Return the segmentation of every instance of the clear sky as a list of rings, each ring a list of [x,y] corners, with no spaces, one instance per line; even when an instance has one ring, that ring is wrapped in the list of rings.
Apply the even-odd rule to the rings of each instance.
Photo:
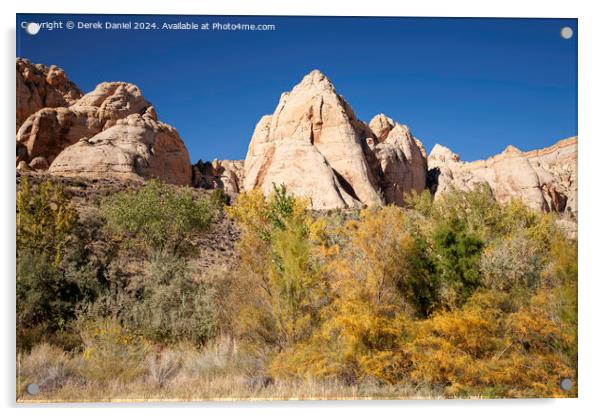
[[[319,69],[326,74],[362,120],[367,121],[381,112],[409,126],[430,152],[436,142],[448,146],[465,160],[485,158],[501,151],[510,143],[525,151],[545,146],[577,133],[577,19],[498,19],[267,17],[78,15],[22,15],[17,16],[17,55],[38,63],[58,65],[86,93],[103,81],[125,81],[138,84],[147,100],[155,105],[160,119],[176,127],[188,147],[193,163],[200,159],[244,159],[254,127],[262,115],[273,113],[282,92],[290,90],[309,70]],[[275,24],[275,31],[105,30],[42,30],[33,37],[20,28],[22,22],[69,21],[79,22],[190,22]],[[573,28],[574,36],[567,40],[559,34],[565,26]]]

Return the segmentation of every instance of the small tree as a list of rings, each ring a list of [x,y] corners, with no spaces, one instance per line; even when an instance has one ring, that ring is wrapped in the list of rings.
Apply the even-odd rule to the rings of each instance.
[[[189,189],[183,188],[177,188],[163,184],[154,179],[145,183],[139,190],[130,192],[126,194],[118,194],[105,200],[101,205],[101,213],[106,220],[106,227],[109,232],[121,238],[140,244],[147,250],[159,252],[169,251],[174,254],[184,254],[189,247],[187,243],[189,236],[193,233],[207,229],[210,225],[215,214],[215,207],[207,199],[195,199]]]
[[[448,306],[459,306],[481,285],[479,262],[484,243],[476,235],[467,231],[465,222],[457,218],[453,218],[438,225],[434,233],[434,260],[436,269],[439,275],[444,292],[443,297],[447,299]]]
[[[325,296],[322,281],[311,253],[310,231],[313,221],[307,207],[307,201],[288,195],[284,186],[274,186],[274,192],[267,198],[258,190],[239,195],[235,204],[226,210],[243,230],[238,245],[240,255],[235,292],[244,295],[238,301],[241,305],[235,324],[241,336],[252,346],[258,350],[271,349],[281,350],[292,343],[307,337],[317,317],[317,309]]]
[[[27,177],[23,177],[17,194],[16,237],[17,252],[16,265],[16,306],[18,341],[19,347],[31,347],[30,343],[42,337],[47,340],[57,331],[66,329],[70,321],[74,318],[78,304],[95,298],[100,290],[95,268],[80,257],[80,253],[74,253],[73,247],[79,243],[75,232],[78,220],[76,212],[63,192],[62,187],[50,181],[44,181],[33,190]]]
[[[17,258],[22,251],[28,250],[48,257],[54,266],[59,266],[70,240],[72,232],[77,222],[77,213],[63,193],[62,187],[50,181],[43,181],[36,189],[32,191],[28,176],[23,176],[16,198],[16,234]]]
[[[270,369],[276,375],[294,376],[304,378],[333,379],[351,384],[370,378],[389,383],[399,382],[403,379],[408,361],[405,357],[403,346],[411,331],[410,311],[412,303],[410,267],[410,258],[413,246],[413,239],[407,231],[407,218],[398,207],[389,206],[382,209],[363,211],[359,221],[351,221],[346,224],[351,243],[342,249],[341,255],[334,258],[328,267],[333,277],[333,302],[323,309],[321,326],[314,332],[309,340],[290,347],[277,356]]]

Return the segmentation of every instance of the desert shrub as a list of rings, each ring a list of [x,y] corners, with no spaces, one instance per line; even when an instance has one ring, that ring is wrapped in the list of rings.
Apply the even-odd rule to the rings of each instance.
[[[16,294],[18,346],[27,349],[42,339],[49,339],[55,331],[65,331],[75,316],[79,305],[95,299],[101,289],[95,270],[89,265],[80,266],[70,263],[57,266],[45,251],[37,252],[23,249],[17,259],[16,280]],[[59,341],[56,337],[52,339]]]
[[[526,238],[530,241],[534,248],[543,252],[549,251],[553,242],[558,235],[558,230],[555,224],[555,214],[536,211],[526,206],[525,203],[518,199],[514,199],[502,207],[502,216],[499,222],[500,231],[498,235],[509,235],[519,233],[523,233]]]
[[[508,291],[514,288],[534,288],[539,282],[540,274],[544,266],[545,257],[535,244],[522,233],[516,233],[500,238],[485,249],[481,258],[480,268],[481,268],[483,284],[488,287],[494,289]]]
[[[483,381],[478,376],[488,371],[481,365],[483,360],[494,356],[505,348],[502,328],[498,319],[501,314],[497,303],[489,304],[484,308],[478,301],[469,302],[461,309],[438,312],[428,319],[417,324],[416,335],[409,347],[412,353],[411,378],[415,383],[424,383],[441,388],[449,396],[469,394],[472,387]]]
[[[27,251],[37,253],[47,257],[52,265],[57,266],[61,263],[64,252],[70,241],[73,229],[77,222],[77,213],[64,194],[61,186],[47,180],[39,184],[37,188],[33,190],[27,177],[23,177],[16,196],[16,236],[17,258],[21,252]]]
[[[151,341],[165,345],[183,341],[199,345],[204,343],[214,335],[216,326],[216,313],[214,303],[214,288],[206,282],[196,277],[189,260],[168,254],[153,253],[145,263],[144,271],[131,275],[125,273],[119,264],[109,270],[109,274],[113,279],[108,290],[95,300],[79,310],[80,319],[93,320],[99,317],[115,319],[124,326]]]
[[[85,348],[82,354],[82,361],[76,370],[88,380],[105,384],[113,380],[125,382],[135,379],[143,375],[146,370],[145,358],[150,348],[149,342],[142,337],[133,333],[122,326],[116,320],[110,319],[97,319],[99,320],[80,323],[80,334]]]
[[[183,356],[182,352],[176,349],[167,348],[157,352],[151,352],[147,357],[146,362],[148,369],[149,377],[152,382],[159,387],[163,387],[165,383],[176,376],[182,365],[183,360]]]
[[[433,240],[433,259],[440,281],[442,302],[448,306],[461,305],[481,284],[481,276],[479,267],[481,254],[484,244],[482,240],[475,234],[469,231],[466,222],[458,218],[452,218],[438,224],[434,231]]]
[[[410,362],[404,350],[405,342],[412,337],[412,321],[402,314],[396,313],[390,308],[385,315],[383,310],[375,310],[365,299],[345,298],[334,302],[328,311],[323,324],[309,339],[289,347],[276,356],[268,369],[273,376],[309,380],[330,380],[352,385],[371,380],[393,384],[402,381],[407,373]]]
[[[200,345],[206,342],[214,333],[214,322],[213,291],[206,283],[195,280],[187,260],[171,256],[155,255],[149,263],[148,275],[144,279],[139,297],[133,302],[131,311],[125,311],[122,315],[125,321],[149,340],[165,343],[185,341]]]
[[[42,343],[33,347],[30,352],[22,354],[18,362],[18,391],[23,394],[27,385],[31,383],[37,384],[42,392],[46,392],[57,389],[63,386],[74,373],[74,368],[69,355],[60,348],[46,343]]]
[[[231,199],[229,195],[221,188],[217,188],[212,191],[210,195],[209,200],[212,206],[220,210],[226,206],[230,205]]]
[[[510,293],[494,290],[480,290],[471,296],[462,308],[438,312],[428,319],[417,323],[415,337],[408,347],[412,362],[411,366],[410,379],[419,384],[424,383],[441,388],[447,396],[484,395],[490,397],[558,397],[571,396],[575,392],[563,392],[558,385],[560,379],[566,377],[575,379],[576,362],[566,353],[576,342],[565,324],[559,324],[558,310],[555,305],[558,300],[553,291],[542,288],[525,302]]]
[[[559,321],[563,336],[566,341],[563,345],[562,349],[569,363],[576,368],[577,356],[578,299],[578,267],[577,242],[568,240],[558,233],[551,246],[550,253],[551,261],[543,273],[545,287],[549,287],[552,295],[550,305],[553,309],[556,317],[555,321]]]
[[[281,349],[288,344],[307,336],[317,316],[316,311],[323,301],[324,294],[323,283],[310,254],[311,250],[310,235],[312,220],[305,201],[288,195],[284,186],[274,186],[274,191],[267,199],[259,190],[239,195],[235,204],[227,209],[230,216],[236,220],[243,232],[237,246],[239,254],[236,288],[232,296],[239,298],[240,308],[235,319],[235,330],[257,353],[264,354],[266,349]]]
[[[577,361],[577,322],[572,320],[571,316],[576,316],[576,287],[569,284],[555,288],[541,287],[529,301],[516,312],[508,316],[507,323],[510,348],[503,367],[494,373],[496,380],[496,389],[507,385],[506,395],[515,396],[546,397],[576,397],[576,387],[569,391],[564,391],[559,388],[559,381],[565,377],[576,381]],[[569,315],[565,314],[567,309],[572,311]]]
[[[139,244],[148,251],[166,251],[176,254],[183,254],[190,248],[189,239],[193,233],[207,229],[210,225],[215,214],[215,208],[209,200],[203,198],[195,199],[189,189],[169,186],[155,180],[151,180],[145,183],[140,189],[123,194],[117,194],[103,201],[100,211],[106,221],[106,227],[109,233],[135,244]]]
[[[391,383],[401,380],[406,361],[404,357],[403,343],[412,325],[407,313],[412,310],[410,295],[412,282],[409,273],[409,258],[414,242],[405,228],[407,219],[400,209],[392,206],[377,210],[365,210],[358,221],[352,221],[347,225],[350,235],[350,243],[329,266],[334,277],[333,290],[335,298],[331,305],[325,307],[322,314],[323,323],[308,341],[304,341],[284,351],[276,357],[271,366],[273,375],[307,378],[331,378],[351,384],[372,378]]]
[[[180,356],[180,369],[176,376],[180,381],[197,382],[200,380],[209,379],[228,374],[245,372],[246,365],[239,352],[234,339],[228,336],[220,336],[212,339],[202,347],[195,347],[185,344],[181,344],[174,347]]]
[[[397,207],[390,206],[376,210],[367,210],[363,211],[359,221],[350,221],[347,225],[350,241],[349,245],[343,248],[338,260],[330,267],[339,270],[335,274],[335,285],[341,280],[343,285],[350,281],[362,287],[365,292],[363,296],[371,296],[370,302],[376,304],[387,304],[396,303],[402,306],[411,306],[414,299],[413,290],[418,284],[413,280],[417,277],[411,274],[410,254],[414,247],[414,239],[407,230],[408,220],[407,216]]]

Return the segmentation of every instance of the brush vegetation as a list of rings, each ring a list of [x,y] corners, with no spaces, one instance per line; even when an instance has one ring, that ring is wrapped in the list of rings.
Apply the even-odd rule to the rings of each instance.
[[[137,190],[105,197],[95,209],[97,224],[84,223],[60,186],[48,181],[34,188],[24,177],[17,194],[17,332],[18,355],[17,396],[19,400],[89,400],[347,398],[564,397],[576,397],[577,387],[563,392],[558,385],[563,378],[577,380],[577,245],[555,226],[555,214],[533,212],[518,200],[500,206],[485,185],[468,192],[452,191],[434,202],[429,192],[408,196],[408,207],[387,206],[348,211],[311,212],[308,201],[290,195],[278,185],[268,197],[257,191],[240,194],[231,206],[221,192],[199,197],[188,190],[151,181]],[[223,216],[235,221],[241,232],[229,264],[201,269],[195,261],[199,239]],[[42,391],[35,397],[24,392],[29,383],[37,383]]]

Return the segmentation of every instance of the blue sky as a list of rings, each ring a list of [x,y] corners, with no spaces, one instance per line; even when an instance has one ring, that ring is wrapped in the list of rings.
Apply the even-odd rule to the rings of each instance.
[[[192,160],[243,159],[255,125],[262,115],[272,113],[282,92],[290,90],[309,70],[319,69],[331,79],[337,90],[351,105],[359,118],[366,121],[381,112],[409,126],[430,152],[436,142],[448,146],[466,160],[485,158],[501,151],[510,143],[526,151],[549,145],[560,139],[577,134],[577,19],[473,19],[401,18],[160,16],[92,15],[22,15],[17,15],[17,28],[25,21],[93,21],[202,22],[276,24],[276,31],[193,31],[133,30],[129,31],[89,30],[43,30],[35,36],[27,35],[21,28],[17,30],[17,55],[39,63],[61,66],[85,93],[102,81],[128,81],[138,85],[146,98],[154,104],[161,120],[175,126],[188,147]],[[570,26],[575,34],[569,41],[560,37],[560,29]]]

